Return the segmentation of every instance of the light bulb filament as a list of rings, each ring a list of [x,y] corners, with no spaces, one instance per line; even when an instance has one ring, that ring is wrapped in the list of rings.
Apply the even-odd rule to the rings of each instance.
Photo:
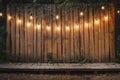
[[[9,14],[8,19],[9,20],[13,19],[12,18]]]
[[[30,16],[31,21],[33,18],[33,16]]]
[[[59,19],[59,15],[56,15],[56,19]]]
[[[103,18],[107,21],[108,20],[108,16],[106,16]]]
[[[70,29],[70,27],[68,26],[66,26],[66,30],[69,31]]]
[[[83,16],[83,12],[80,12],[80,16]]]
[[[19,25],[21,22],[22,22],[19,18],[17,22],[18,22]]]
[[[31,23],[29,21],[27,24],[27,27],[30,27],[31,25]]]
[[[49,26],[47,26],[47,30],[50,31],[51,29],[51,27]]]

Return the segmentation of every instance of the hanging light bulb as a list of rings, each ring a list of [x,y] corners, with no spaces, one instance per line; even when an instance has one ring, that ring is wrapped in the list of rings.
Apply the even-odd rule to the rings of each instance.
[[[95,21],[95,24],[99,24],[99,20],[97,18]]]
[[[0,12],[0,16],[3,16],[2,12]]]
[[[66,30],[69,31],[70,29],[70,27],[68,26],[66,26]]]
[[[60,26],[58,26],[56,27],[57,31],[60,31]]]
[[[104,18],[107,22],[108,19],[108,16],[104,16]]]
[[[41,24],[37,24],[36,27],[39,31],[41,28]]]
[[[31,25],[31,23],[29,22],[27,22],[27,27],[30,27]]]
[[[89,25],[89,23],[85,23],[85,27],[88,27]]]
[[[80,12],[80,16],[83,16],[83,12]]]
[[[32,14],[30,17],[31,21],[33,18]]]
[[[47,31],[50,31],[51,29],[51,27],[49,26],[47,26]]]
[[[17,21],[18,25],[19,24],[22,22],[19,18]]]
[[[117,12],[119,15],[120,11],[120,10],[118,10]]]
[[[74,29],[78,30],[79,29],[79,25],[75,25],[74,28]]]
[[[8,16],[8,20],[11,20],[12,18],[9,14]]]
[[[59,19],[59,15],[56,15],[56,19]]]
[[[104,10],[105,8],[106,7],[102,6],[101,9]]]

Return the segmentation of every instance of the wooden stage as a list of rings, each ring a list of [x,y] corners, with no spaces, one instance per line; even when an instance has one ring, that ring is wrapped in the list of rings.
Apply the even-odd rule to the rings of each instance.
[[[71,72],[87,72],[85,71],[89,72],[87,71],[92,72],[103,72],[107,71],[108,73],[108,71],[115,72],[120,72],[120,64],[114,63],[95,63],[79,64],[68,64],[64,63],[60,64],[56,64],[42,63],[3,63],[5,64],[0,64],[0,72],[38,72],[42,73],[43,72],[59,72],[57,73],[62,72],[68,72],[66,71]]]

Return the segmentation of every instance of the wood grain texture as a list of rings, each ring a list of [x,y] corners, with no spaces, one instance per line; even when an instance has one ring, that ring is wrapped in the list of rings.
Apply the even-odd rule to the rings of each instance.
[[[22,60],[26,62],[34,62],[32,61],[41,62],[47,62],[51,59],[48,58],[52,58],[53,61],[70,62],[75,62],[80,59],[84,59],[89,60],[95,62],[106,62],[113,61],[115,58],[115,42],[114,44],[115,38],[115,24],[114,26],[115,20],[115,15],[114,10],[115,12],[114,5],[110,4],[104,8],[107,10],[102,10],[99,8],[92,6],[88,6],[84,5],[86,9],[82,10],[81,10],[79,6],[70,8],[66,7],[62,7],[60,10],[57,6],[57,5],[50,4],[50,5],[46,4],[45,7],[48,9],[45,9],[41,7],[28,7],[31,5],[27,4],[27,5],[17,6],[13,5],[10,7],[11,5],[8,5],[7,10],[8,15],[7,16],[11,15],[13,19],[9,20],[7,18],[7,38],[6,47],[9,57],[12,57],[9,55],[15,56],[18,61]],[[19,18],[22,22],[18,25],[17,20],[19,20]],[[56,19],[56,15],[58,15],[60,19]],[[105,16],[108,16],[108,20],[105,20]],[[80,15],[81,11],[84,12],[82,16]],[[34,19],[30,19],[30,16],[34,17],[32,18]],[[30,24],[30,26],[28,26],[28,21]],[[95,22],[98,21],[98,23]]]

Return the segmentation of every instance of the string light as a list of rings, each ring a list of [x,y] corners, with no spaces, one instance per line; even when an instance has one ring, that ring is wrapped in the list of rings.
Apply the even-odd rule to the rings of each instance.
[[[104,16],[104,18],[107,22],[108,19],[108,16]]]
[[[39,30],[40,28],[41,30],[41,24],[37,24],[35,28]],[[78,30],[79,29],[79,25],[76,24],[74,27],[74,29]],[[97,18],[95,21],[95,24],[99,24],[100,22],[99,18],[98,20]],[[28,27],[32,26],[31,25],[30,21],[29,23],[28,21],[26,25],[28,26],[26,27]],[[61,29],[60,26],[57,26],[56,29],[58,31],[62,30]],[[22,21],[23,20],[19,19],[17,21],[18,24],[22,23]],[[69,28],[71,27],[67,26],[64,28],[68,31],[71,29]],[[51,30],[51,27],[49,26],[48,25],[46,29],[49,31]],[[104,20],[107,21],[108,20],[108,16],[104,16]],[[13,19],[12,18],[9,14],[7,18],[9,19],[7,20],[9,20]],[[90,24],[86,22],[85,25],[85,27],[88,27],[89,25]],[[82,11],[79,13],[81,17],[82,16],[84,15]],[[56,15],[56,19],[59,19],[60,18],[59,15]],[[104,10],[105,8],[105,6],[101,6],[101,9]],[[29,18],[32,20],[33,18],[32,14]],[[0,12],[0,16],[3,16],[2,12]],[[118,15],[120,12],[120,10],[117,10]]]
[[[3,15],[1,11],[0,14],[1,17]]]
[[[47,26],[47,31],[50,31],[51,29],[51,27],[49,26]]]
[[[60,31],[60,26],[59,26],[55,28],[58,30],[56,31]]]
[[[83,12],[80,12],[80,16],[83,16]]]
[[[19,18],[17,22],[19,24],[22,22]]]
[[[56,19],[59,19],[59,15],[56,15]]]
[[[104,10],[105,8],[106,7],[102,6],[101,9]]]
[[[66,26],[66,30],[69,31],[70,29],[70,27],[68,26]]]
[[[29,22],[27,22],[27,27],[30,27],[31,25],[31,23]]]
[[[30,16],[31,21],[33,18],[33,16]]]
[[[79,29],[79,25],[75,25],[74,29],[78,30]]]
[[[8,20],[11,20],[12,18],[9,14],[8,16]]]
[[[41,28],[41,24],[37,24],[36,27],[39,31]]]
[[[120,11],[120,10],[118,10],[117,12],[119,15]]]
[[[87,23],[85,23],[85,27],[88,27],[90,25]]]
[[[96,19],[95,22],[95,24],[99,24],[99,20]]]

